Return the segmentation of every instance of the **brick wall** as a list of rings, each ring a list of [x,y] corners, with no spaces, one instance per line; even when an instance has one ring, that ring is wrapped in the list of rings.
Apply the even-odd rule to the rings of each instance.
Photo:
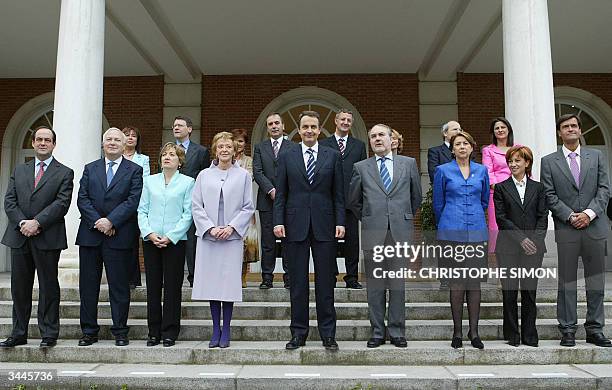
[[[346,98],[359,112],[368,128],[378,123],[386,123],[404,134],[404,154],[419,157],[418,81],[415,74],[381,74],[373,75],[365,74],[343,75],[324,74],[326,75],[281,75],[203,76],[202,95],[202,143],[209,145],[215,133],[237,127],[252,129],[259,115],[271,101],[287,91],[304,86],[314,86],[332,91]]]

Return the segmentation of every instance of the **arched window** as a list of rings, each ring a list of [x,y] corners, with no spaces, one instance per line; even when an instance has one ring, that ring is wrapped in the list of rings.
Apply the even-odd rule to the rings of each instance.
[[[303,104],[299,103],[294,107],[290,108],[281,113],[287,137],[295,142],[300,142],[300,137],[298,132],[299,124],[299,116],[302,111],[314,111],[320,114],[321,133],[318,139],[322,139],[327,137],[334,133],[335,129],[335,116],[338,110],[333,107],[328,106],[322,103],[317,103]]]
[[[32,123],[26,127],[21,144],[21,149],[19,153],[19,162],[26,162],[34,158],[34,152],[31,139],[33,131],[37,128],[41,126],[46,126],[53,130],[53,110],[49,110],[41,115],[37,118],[33,119]]]

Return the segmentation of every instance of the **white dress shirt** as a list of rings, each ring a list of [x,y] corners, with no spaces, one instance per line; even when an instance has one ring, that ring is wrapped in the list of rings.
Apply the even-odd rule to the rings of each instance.
[[[282,136],[277,139],[271,138],[270,137],[270,141],[273,149],[274,149],[274,141],[277,141],[278,143],[278,148],[280,152],[280,148],[284,139]]]
[[[563,145],[561,150],[564,155],[566,161],[571,173],[570,158],[568,154],[573,153]],[[578,145],[578,146],[574,152],[577,155],[575,159],[577,163],[579,169],[581,172],[581,164],[580,145]],[[587,214],[589,217],[591,221],[596,217],[596,215],[594,211],[590,209],[585,209],[583,212]],[[568,215],[568,219],[569,221],[569,217]],[[581,174],[582,176],[582,171]]]
[[[116,173],[118,168],[122,161],[123,157],[119,157],[118,159],[114,160],[109,160],[109,159],[105,157],[105,172],[109,171],[108,170],[108,163],[112,161],[116,163],[112,166],[113,172],[113,177]]]
[[[40,168],[40,164],[41,160],[39,160],[36,156],[35,158],[34,169],[35,167],[34,177],[36,177]],[[50,156],[49,158],[41,162],[44,162],[44,172],[46,172],[49,166],[53,159],[53,156]]]
[[[527,183],[526,176],[525,176],[519,181],[518,182],[514,176],[512,176],[513,180],[514,183],[519,195],[522,204],[524,204],[525,193],[526,187],[526,181]]]
[[[300,143],[302,150],[302,151],[305,167],[307,167],[307,163],[309,158],[309,153],[307,153],[307,149],[312,149],[314,153],[313,154],[314,159],[316,164],[318,153],[318,141],[317,143],[311,147],[310,148],[302,143]]]
[[[386,157],[385,164],[389,173],[390,178],[392,183],[393,181],[393,156],[392,152],[389,152],[385,157]],[[383,157],[381,157],[377,155],[376,157],[377,165],[379,171],[380,173],[380,166],[382,158]]]

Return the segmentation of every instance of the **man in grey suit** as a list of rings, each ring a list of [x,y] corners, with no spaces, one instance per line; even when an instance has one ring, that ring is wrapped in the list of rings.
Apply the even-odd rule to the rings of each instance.
[[[367,280],[367,294],[369,315],[372,333],[366,347],[375,348],[385,343],[386,335],[384,322],[386,310],[386,290],[389,290],[388,324],[387,328],[391,343],[397,347],[406,347],[405,328],[405,280],[401,278],[385,278],[381,271],[396,271],[408,266],[407,259],[392,257],[376,258],[381,253],[375,248],[383,245],[393,246],[397,243],[412,242],[414,227],[413,220],[422,200],[420,179],[415,158],[391,154],[391,127],[378,123],[369,132],[370,144],[375,156],[355,164],[350,184],[349,197],[349,207],[362,222],[361,228],[362,238],[361,246],[364,252],[365,268]]]
[[[173,134],[177,144],[184,148],[186,155],[186,162],[184,166],[180,168],[180,172],[195,179],[202,170],[210,166],[210,154],[207,148],[189,139],[193,128],[192,120],[186,116],[176,116],[173,123]],[[196,242],[195,235],[195,226],[192,222],[192,225],[188,231],[186,245],[186,256],[185,260],[188,268],[188,280],[191,287],[193,287],[193,282],[195,263]]]
[[[563,145],[558,151],[541,158],[541,180],[545,189],[547,201],[553,216],[558,253],[558,287],[557,310],[558,326],[562,336],[560,345],[570,347],[575,346],[575,334],[577,327],[577,277],[578,257],[582,257],[586,285],[587,311],[585,326],[587,343],[609,348],[612,344],[603,334],[604,321],[605,251],[607,233],[610,228],[605,214],[609,198],[609,184],[607,162],[598,150],[580,147],[581,125],[579,117],[574,114],[560,116],[556,124],[557,133],[563,141]]]
[[[11,291],[13,302],[13,328],[11,336],[6,340],[0,343],[0,347],[8,348],[27,343],[28,329],[32,306],[32,290],[35,272],[37,272],[39,284],[38,315],[38,323],[42,340],[39,347],[46,348],[55,346],[59,333],[59,320],[60,290],[58,280],[58,264],[61,250],[68,248],[64,218],[70,206],[73,188],[73,170],[59,163],[52,155],[56,142],[56,133],[47,127],[39,127],[32,133],[32,143],[35,153],[35,159],[17,166],[10,179],[5,197],[5,209],[9,222],[1,243],[11,248],[12,271],[11,276]]]

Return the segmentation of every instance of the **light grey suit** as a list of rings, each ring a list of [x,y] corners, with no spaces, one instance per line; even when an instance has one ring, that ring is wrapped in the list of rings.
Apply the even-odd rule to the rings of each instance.
[[[389,271],[408,266],[408,262],[386,257],[383,262],[373,262],[374,247],[378,245],[393,245],[397,242],[412,242],[414,227],[413,222],[414,216],[422,201],[421,185],[415,158],[395,155],[393,159],[393,174],[391,186],[388,193],[382,182],[379,171],[379,164],[374,157],[359,162],[354,165],[349,192],[349,207],[362,222],[361,229],[362,236],[361,247],[364,252],[366,269],[368,306],[373,338],[385,338],[386,289],[389,289],[388,331],[391,338],[405,337],[405,279],[384,280],[373,278],[373,269],[379,267]]]
[[[580,185],[577,186],[561,149],[542,158],[541,163],[541,181],[544,186],[548,205],[552,212],[555,228],[555,238],[558,249],[558,285],[557,316],[559,323],[559,328],[562,333],[575,333],[577,328],[577,317],[576,310],[577,292],[576,275],[579,255],[581,256],[584,266],[587,300],[587,313],[585,327],[587,335],[602,333],[605,320],[603,301],[604,297],[605,271],[605,241],[609,227],[605,212],[609,199],[609,183],[607,163],[599,150],[580,147]],[[583,212],[586,208],[591,210],[597,215],[585,229],[577,230],[569,223],[569,216],[574,212]]]

